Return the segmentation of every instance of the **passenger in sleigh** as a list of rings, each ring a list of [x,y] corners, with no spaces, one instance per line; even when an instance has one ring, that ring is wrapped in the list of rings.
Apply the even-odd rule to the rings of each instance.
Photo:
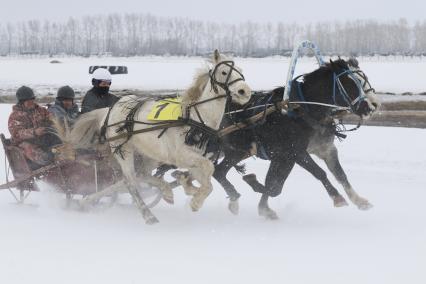
[[[59,88],[57,92],[57,96],[53,105],[49,106],[48,110],[54,118],[58,119],[62,123],[67,122],[68,126],[72,126],[79,114],[79,110],[78,105],[74,103],[75,93],[73,89],[69,86],[64,86]]]
[[[55,160],[74,160],[76,154],[71,145],[66,142],[66,136],[72,126],[79,115],[79,110],[78,106],[74,101],[75,97],[75,93],[73,89],[69,86],[63,86],[58,89],[57,94],[55,101],[53,105],[48,106],[48,110],[51,115],[51,118],[54,124],[54,131],[57,138],[56,142],[53,146],[51,150],[55,155]],[[66,135],[63,137],[61,136]]]
[[[8,127],[11,134],[11,140],[13,144],[21,149],[24,155],[29,162],[29,166],[34,170],[43,166],[50,164],[53,160],[53,155],[50,150],[52,146],[57,143],[57,139],[49,130],[52,124],[49,113],[46,108],[39,106],[35,101],[35,96],[33,90],[26,86],[22,86],[17,90],[16,95],[18,102],[17,104],[13,106],[13,110],[8,120]]]

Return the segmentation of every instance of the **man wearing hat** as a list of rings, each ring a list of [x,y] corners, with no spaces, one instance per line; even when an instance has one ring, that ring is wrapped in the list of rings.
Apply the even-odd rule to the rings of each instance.
[[[54,155],[50,152],[51,140],[51,135],[47,130],[51,126],[50,113],[44,108],[35,103],[35,96],[33,90],[26,86],[22,86],[17,90],[16,95],[18,102],[17,104],[13,106],[13,111],[9,117],[8,124],[9,131],[11,134],[12,143],[22,149],[25,157],[30,161],[30,166],[34,169],[47,165],[52,161]]]
[[[81,113],[85,113],[93,110],[103,108],[110,107],[116,103],[119,99],[118,97],[109,93],[112,78],[110,73],[107,69],[103,68],[98,68],[93,72],[92,81],[93,88],[88,91],[83,99],[82,104]]]
[[[57,96],[54,104],[48,108],[48,111],[54,116],[62,122],[66,120],[68,125],[72,125],[79,114],[79,110],[77,104],[74,103],[75,93],[73,89],[69,86],[64,86],[58,89]]]

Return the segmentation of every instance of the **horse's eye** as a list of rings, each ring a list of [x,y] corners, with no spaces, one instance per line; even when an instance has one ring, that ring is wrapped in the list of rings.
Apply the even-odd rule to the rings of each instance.
[[[224,76],[228,74],[224,71],[222,71],[222,75],[224,75]]]

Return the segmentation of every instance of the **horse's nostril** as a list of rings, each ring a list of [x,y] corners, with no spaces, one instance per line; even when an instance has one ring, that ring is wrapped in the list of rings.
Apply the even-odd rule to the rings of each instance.
[[[372,104],[375,109],[379,108],[378,107],[378,104],[374,102]]]
[[[238,92],[239,95],[244,95],[245,93],[246,92],[242,89],[238,90]]]

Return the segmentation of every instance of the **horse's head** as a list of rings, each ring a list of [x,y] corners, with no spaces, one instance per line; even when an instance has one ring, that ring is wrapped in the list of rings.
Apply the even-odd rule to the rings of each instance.
[[[225,95],[232,99],[233,102],[242,105],[246,104],[250,100],[251,94],[251,89],[245,81],[245,79],[239,67],[235,66],[235,63],[224,55],[220,54],[216,49],[212,59],[213,68],[209,72],[212,87],[216,94],[221,95]]]
[[[354,113],[365,119],[370,117],[379,107],[380,104],[378,100],[375,96],[375,91],[370,84],[366,75],[359,67],[358,61],[354,58],[352,58],[347,61],[340,59],[333,61],[331,60],[327,65],[333,72],[333,103],[342,106],[346,106]]]

